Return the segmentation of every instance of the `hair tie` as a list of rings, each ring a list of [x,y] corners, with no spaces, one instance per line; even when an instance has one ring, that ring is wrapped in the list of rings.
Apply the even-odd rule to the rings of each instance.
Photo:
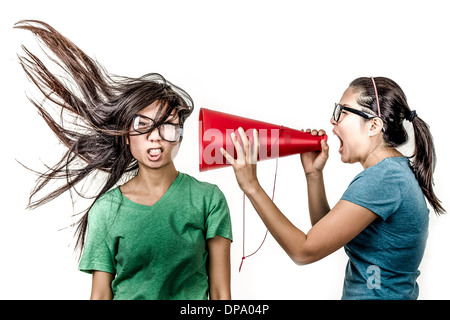
[[[407,119],[410,123],[411,122],[413,121],[416,116],[417,118],[417,114],[415,110],[412,110],[409,115]]]

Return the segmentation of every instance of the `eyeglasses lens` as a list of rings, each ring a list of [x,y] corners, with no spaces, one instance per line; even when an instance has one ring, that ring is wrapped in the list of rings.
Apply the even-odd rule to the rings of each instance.
[[[176,125],[172,124],[163,124],[158,127],[160,137],[163,139],[170,142],[176,142],[180,137],[183,131],[183,129]],[[133,122],[133,130],[139,133],[144,134],[149,132],[153,130],[154,126],[154,121],[149,118],[141,116],[136,116]]]
[[[159,131],[162,138],[168,141],[173,142],[177,141],[181,135],[182,129],[174,125],[170,124],[164,124],[160,126]]]
[[[335,107],[333,115],[334,121],[338,122],[337,121],[339,120],[341,112],[342,112],[342,109],[340,104],[335,104]]]
[[[133,123],[133,129],[138,132],[141,133],[145,133],[147,132],[153,127],[154,123],[151,119],[138,116],[136,116]]]

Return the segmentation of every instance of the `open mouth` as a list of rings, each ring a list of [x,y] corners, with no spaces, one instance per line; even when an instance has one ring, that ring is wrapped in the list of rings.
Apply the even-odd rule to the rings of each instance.
[[[339,154],[340,153],[342,153],[343,149],[343,142],[341,138],[339,136],[338,138],[340,142]]]
[[[160,148],[152,148],[151,150],[150,148],[148,152],[150,156],[156,156],[161,154],[162,153],[162,149]]]
[[[333,130],[333,134],[336,135],[336,138],[337,136],[340,142],[340,146],[338,152],[341,153],[342,153],[343,149],[343,141]]]
[[[152,148],[148,149],[148,154],[151,161],[157,161],[160,157],[163,151],[162,148]]]

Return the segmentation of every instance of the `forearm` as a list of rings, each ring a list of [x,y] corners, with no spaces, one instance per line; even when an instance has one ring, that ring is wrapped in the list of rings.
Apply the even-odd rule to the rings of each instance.
[[[256,174],[256,165],[258,153],[259,139],[257,129],[253,130],[254,145],[250,148],[249,141],[244,131],[240,126],[239,131],[243,144],[243,148],[238,142],[234,133],[230,134],[236,150],[237,161],[222,147],[221,152],[227,160],[233,167],[239,187],[243,190],[251,202],[253,206],[272,235],[293,261],[299,264],[306,264],[314,261],[314,250],[308,247],[307,238],[306,234],[294,226],[281,212],[263,190],[259,184]]]
[[[309,256],[306,244],[307,236],[290,222],[276,206],[260,186],[258,186],[249,191],[247,191],[246,194],[255,209],[268,229],[271,234],[293,261],[299,264],[309,263]]]
[[[307,184],[308,202],[311,224],[313,226],[329,212],[330,208],[327,200],[322,172],[319,173],[306,175]]]

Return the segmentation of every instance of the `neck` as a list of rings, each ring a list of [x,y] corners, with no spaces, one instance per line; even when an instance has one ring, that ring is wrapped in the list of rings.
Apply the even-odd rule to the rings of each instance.
[[[160,190],[162,189],[167,190],[177,177],[178,172],[172,162],[161,168],[155,169],[147,168],[149,167],[140,166],[137,176],[133,179],[136,186],[137,186],[144,192],[150,192],[154,190]]]
[[[362,166],[366,169],[378,163],[384,159],[386,158],[393,157],[399,157],[403,156],[396,148],[389,146],[383,146],[377,145],[379,146],[376,146],[370,151],[365,159],[361,161]]]

